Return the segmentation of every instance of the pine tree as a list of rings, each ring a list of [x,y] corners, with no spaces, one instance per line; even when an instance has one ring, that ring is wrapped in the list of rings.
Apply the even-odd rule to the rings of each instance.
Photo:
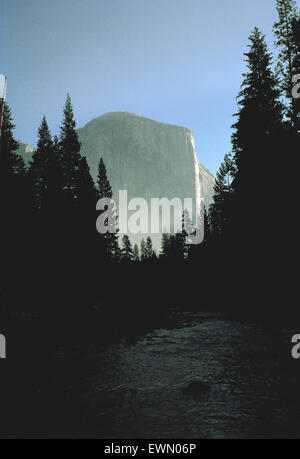
[[[134,258],[134,253],[132,247],[132,245],[128,236],[128,235],[125,234],[122,239],[122,243],[121,256],[123,261],[127,262],[131,262]]]
[[[112,189],[107,175],[107,171],[106,167],[102,158],[100,158],[97,181],[97,199],[113,199],[113,194]],[[119,261],[121,256],[121,252],[119,247],[118,236],[118,232],[112,233],[107,232],[104,236],[105,246],[106,258],[111,261]],[[114,216],[117,222],[117,215]],[[108,225],[108,221],[106,221],[106,225]]]
[[[147,260],[147,252],[146,243],[144,239],[144,237],[141,242],[141,261],[144,262]]]
[[[278,212],[274,198],[274,191],[277,185],[277,178],[280,173],[280,159],[282,155],[283,135],[282,104],[279,102],[280,92],[272,70],[272,57],[268,51],[264,36],[256,27],[250,38],[249,52],[245,54],[248,71],[243,75],[244,79],[238,98],[239,109],[232,139],[235,166],[234,179],[231,185],[233,191],[230,204],[230,223],[227,229],[227,236],[232,241],[227,243],[228,248],[231,245],[247,247],[250,253],[253,245],[259,250],[270,233],[274,224],[273,219]]]
[[[112,199],[113,195],[111,186],[109,180],[108,181],[107,171],[106,167],[102,158],[100,158],[100,161],[98,171],[97,185],[98,195],[98,199],[109,198],[107,199]]]
[[[24,177],[26,173],[24,160],[16,152],[18,149],[18,144],[13,135],[13,130],[15,129],[15,125],[13,123],[11,111],[7,103],[4,104],[3,122],[1,139],[0,150],[0,176],[2,184],[7,184],[7,179],[18,176],[20,177]]]
[[[264,36],[256,27],[250,38],[249,52],[245,54],[248,70],[244,75],[244,80],[238,98],[239,112],[235,115],[239,119],[233,127],[235,131],[232,140],[236,170],[232,187],[235,192],[243,190],[247,193],[251,193],[254,201],[256,197],[254,194],[255,190],[259,191],[258,182],[264,181],[268,170],[269,164],[272,159],[272,149],[274,145],[274,140],[282,129],[282,106],[279,100],[280,92],[271,69],[272,61],[271,55],[268,51]],[[253,167],[255,167],[256,177],[256,187],[253,186]]]
[[[87,257],[94,243],[93,235],[95,234],[96,207],[97,197],[94,183],[91,177],[88,165],[86,159],[81,156],[80,151],[80,145],[78,137],[71,98],[68,93],[64,109],[63,120],[60,132],[60,138],[58,151],[61,168],[61,181],[62,197],[60,205],[60,226],[65,248],[72,254],[76,243],[76,258],[79,266],[83,264],[88,264]],[[79,268],[73,263],[74,276],[79,272]],[[103,254],[104,248],[101,244],[101,251]],[[77,244],[80,239],[83,244]],[[57,146],[55,141],[55,150],[57,150]],[[86,272],[88,276],[88,265]]]
[[[74,119],[74,115],[72,103],[70,95],[68,93],[64,109],[64,113],[60,136],[60,146],[63,177],[63,185],[66,199],[68,206],[76,207],[79,196],[81,185],[81,164],[80,145],[76,129],[76,123]]]
[[[16,127],[13,123],[11,111],[7,103],[4,107],[3,122],[0,149],[0,202],[2,226],[9,226],[13,219],[18,218],[22,219],[20,214],[25,212],[28,204],[27,197],[28,191],[26,170],[24,160],[16,152],[18,148],[18,143],[14,138],[13,131]],[[20,205],[21,201],[21,209],[19,209]]]
[[[140,260],[140,252],[139,248],[137,244],[135,244],[133,250],[133,261],[135,262],[139,262]]]
[[[165,233],[162,236],[162,245],[161,249],[160,258],[164,261],[182,261],[187,257],[188,251],[185,241],[187,234],[183,227],[183,231],[179,231],[175,234],[171,234]]]
[[[230,204],[233,191],[232,183],[236,173],[236,168],[231,154],[226,154],[217,174],[214,189],[214,202],[211,204],[209,212],[209,224],[208,221],[206,212],[206,223],[205,227],[206,233],[210,226],[214,236],[221,235],[225,228],[230,214]]]
[[[166,259],[170,257],[171,241],[171,235],[168,233],[163,233],[162,238],[161,251],[160,255],[162,259]]]
[[[0,294],[5,290],[7,282],[14,286],[15,292],[21,291],[24,279],[25,260],[28,268],[28,257],[25,251],[26,245],[24,241],[28,242],[30,215],[29,216],[30,207],[28,198],[28,191],[26,169],[23,159],[17,154],[18,144],[14,137],[13,131],[15,127],[13,123],[11,111],[7,103],[4,107],[3,122],[0,149],[0,209],[1,214],[0,237],[1,245],[0,268]]]
[[[292,36],[292,41],[295,52],[293,58],[293,75],[300,75],[300,15],[299,13],[293,21],[292,28],[293,33]],[[300,133],[300,98],[296,99],[293,99],[293,104],[294,116],[296,124],[296,132]]]
[[[292,25],[292,46],[294,50],[292,62],[292,71],[293,75],[299,74],[300,72],[300,13],[298,13],[293,20]]]
[[[148,260],[152,260],[154,253],[152,240],[150,236],[148,236],[146,242],[146,250],[145,252],[147,261]]]
[[[29,176],[33,189],[35,205],[36,209],[45,209],[59,204],[59,201],[62,197],[62,175],[57,138],[55,140],[55,145],[52,139],[51,135],[45,115],[38,131],[38,135],[37,150],[34,152],[32,160],[30,163]]]
[[[54,200],[57,208],[61,208],[61,201],[63,200],[64,190],[63,171],[61,150],[59,138],[56,136],[54,136],[53,143],[53,152],[52,161],[50,161],[50,173],[51,179],[49,182],[50,193]],[[54,186],[55,190],[52,189]]]
[[[295,42],[294,30],[293,29],[297,15],[297,8],[295,0],[276,0],[278,16],[279,16],[278,22],[275,23],[274,28],[275,37],[276,37],[275,45],[279,50],[277,69],[279,74],[281,75],[281,89],[288,101],[289,106],[287,108],[286,114],[294,126],[296,122],[296,111],[295,102],[293,99],[291,94],[293,85],[292,80],[295,71],[294,64],[297,53],[297,42]]]

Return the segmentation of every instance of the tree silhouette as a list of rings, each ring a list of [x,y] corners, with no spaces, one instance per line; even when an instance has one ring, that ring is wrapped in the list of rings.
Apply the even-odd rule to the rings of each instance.
[[[2,302],[2,295],[10,286],[10,291],[14,293],[14,303],[19,306],[24,304],[24,296],[22,288],[22,283],[29,266],[30,266],[30,257],[27,250],[30,245],[29,234],[30,236],[31,210],[29,189],[25,165],[23,159],[17,154],[18,144],[14,137],[14,125],[10,108],[7,103],[4,106],[2,131],[0,147],[0,203],[1,215],[0,236],[1,246],[0,269],[0,315],[7,307],[6,301]],[[5,300],[10,301],[10,297]]]
[[[97,195],[98,199],[113,199],[113,194],[112,189],[107,175],[107,171],[106,167],[102,158],[100,158],[98,170],[97,185]],[[118,233],[111,233],[107,232],[103,237],[105,246],[105,257],[110,261],[119,261],[121,254],[119,246],[118,237]],[[105,224],[108,225],[108,220],[106,220]],[[115,219],[117,220],[117,215],[114,215]]]
[[[25,202],[28,189],[27,186],[27,180],[25,164],[23,158],[17,154],[18,144],[14,137],[13,133],[15,126],[13,123],[11,111],[7,103],[5,103],[4,106],[2,131],[0,147],[0,196],[1,202],[2,226],[6,225],[6,220],[17,217],[16,209],[20,206],[20,200],[22,200],[22,211],[25,211],[26,206]],[[21,209],[19,211],[21,214]]]
[[[293,69],[293,75],[300,75],[300,14],[297,14],[297,17],[293,20],[292,29],[293,34],[292,37],[292,41],[294,50],[293,63],[292,61]],[[300,99],[293,99],[293,104],[294,120],[296,124],[296,132],[300,133]]]
[[[131,262],[133,260],[134,256],[132,245],[128,236],[129,235],[124,234],[122,241],[121,256],[123,261],[127,262]]]
[[[80,154],[80,145],[77,134],[72,103],[69,93],[67,96],[63,114],[63,121],[60,130],[60,149],[62,169],[63,179],[63,188],[67,205],[71,209],[77,207],[79,195],[82,188],[82,175],[81,177],[82,169],[82,158]]]
[[[139,248],[137,244],[135,244],[133,250],[133,261],[135,262],[139,262],[140,260],[140,252]]]
[[[141,243],[141,261],[144,262],[147,260],[147,253],[146,242],[143,237]]]
[[[163,233],[162,238],[161,250],[161,254],[160,255],[163,260],[168,258],[170,257],[171,243],[171,235],[168,233]]]
[[[274,199],[274,191],[277,187],[282,153],[288,147],[285,143],[285,130],[282,117],[283,107],[279,100],[280,94],[280,89],[272,70],[272,57],[268,50],[264,36],[256,27],[250,37],[249,52],[245,54],[246,58],[247,68],[238,98],[238,104],[239,108],[232,138],[235,167],[234,179],[231,185],[233,193],[230,199],[229,216],[226,209],[226,226],[218,259],[218,269],[224,274],[221,278],[223,283],[229,283],[231,276],[235,278],[236,283],[241,289],[240,296],[244,290],[250,289],[249,280],[258,288],[252,288],[248,301],[255,303],[259,297],[258,287],[267,273],[274,278],[275,274],[274,248],[275,244],[279,253],[281,249],[279,245],[280,235],[278,220],[278,207],[281,197]],[[225,270],[229,259],[233,272]]]
[[[107,171],[106,167],[102,158],[100,158],[99,166],[98,168],[97,187],[98,195],[98,199],[109,198],[107,199],[112,199],[113,195],[112,189],[109,180],[108,181]]]
[[[146,242],[146,247],[145,252],[147,261],[148,260],[152,260],[154,253],[152,240],[150,236],[148,236]]]
[[[15,129],[15,125],[13,123],[11,111],[7,103],[4,104],[3,122],[1,139],[0,150],[0,172],[2,181],[3,181],[14,176],[25,176],[25,164],[23,158],[15,152],[18,150],[18,144],[13,135],[13,130]]]
[[[239,119],[233,127],[235,131],[232,137],[233,150],[236,169],[235,176],[232,186],[235,193],[239,193],[240,202],[245,199],[239,210],[245,215],[254,211],[252,202],[257,210],[259,202],[259,196],[255,194],[260,192],[260,185],[263,185],[269,170],[270,161],[274,160],[273,150],[275,139],[282,130],[282,106],[279,100],[280,92],[276,81],[271,69],[272,61],[271,55],[268,51],[264,36],[256,27],[250,38],[249,52],[245,54],[248,70],[244,75],[244,80],[238,98],[239,111],[235,116]],[[257,166],[255,170],[256,176],[256,186],[253,187],[253,166]]]
[[[47,122],[45,115],[38,131],[38,136],[37,149],[34,153],[30,164],[29,175],[34,194],[35,208],[41,210],[53,208],[57,205],[62,197],[62,170],[60,160],[60,152],[57,139],[53,142]]]
[[[211,204],[209,212],[209,224],[214,235],[220,235],[224,230],[230,216],[230,207],[232,195],[234,190],[232,185],[236,172],[236,168],[231,154],[226,154],[224,159],[217,173],[215,186],[214,187],[214,202]]]
[[[296,122],[296,111],[295,102],[293,99],[291,94],[293,85],[292,80],[295,70],[294,65],[298,46],[294,33],[295,22],[297,17],[297,6],[295,0],[276,0],[277,11],[279,17],[274,26],[274,32],[276,40],[275,45],[279,50],[277,69],[278,72],[281,77],[281,84],[280,86],[282,91],[289,102],[289,106],[287,108],[286,113],[294,127]]]

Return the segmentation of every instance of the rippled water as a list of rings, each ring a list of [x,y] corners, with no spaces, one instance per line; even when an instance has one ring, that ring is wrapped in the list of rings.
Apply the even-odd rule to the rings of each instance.
[[[265,436],[295,434],[300,426],[298,386],[299,378],[298,364],[290,358],[290,331],[269,328],[265,326],[228,320],[225,315],[200,313],[181,315],[175,329],[156,330],[133,344],[124,343],[108,350],[93,358],[98,359],[101,366],[101,375],[93,374],[88,383],[91,403],[98,412],[94,426],[100,435],[112,438],[243,438],[259,435]],[[207,383],[210,387],[207,392],[191,395],[184,395],[183,389],[198,381]]]
[[[285,437],[300,438],[300,362],[291,359],[291,338],[298,330],[290,330],[258,323],[249,323],[230,319],[226,314],[198,313],[177,314],[174,328],[156,330],[132,343],[124,342],[101,351],[95,348],[81,353],[81,357],[67,357],[66,349],[62,351],[61,359],[55,360],[52,367],[43,369],[37,366],[34,371],[26,371],[14,378],[15,388],[10,387],[10,392],[14,395],[8,406],[8,413],[13,415],[5,417],[5,429],[10,432],[58,434],[91,435],[99,438],[193,439],[267,437]],[[201,387],[190,393],[186,390],[191,383],[205,383],[205,390]]]

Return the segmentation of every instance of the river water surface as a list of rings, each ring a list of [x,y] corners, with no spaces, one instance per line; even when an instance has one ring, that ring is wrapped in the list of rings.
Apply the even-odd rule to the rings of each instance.
[[[291,337],[294,331],[283,328],[231,320],[225,314],[199,313],[179,314],[175,328],[156,330],[132,343],[124,342],[90,357],[91,370],[76,380],[70,382],[66,388],[70,401],[85,399],[88,403],[82,411],[84,421],[80,421],[82,430],[92,432],[104,438],[190,439],[268,437],[296,436],[300,435],[300,407],[298,391],[300,380],[299,364],[291,359]],[[201,390],[202,386],[192,394],[185,392],[191,383],[205,383],[206,390]]]

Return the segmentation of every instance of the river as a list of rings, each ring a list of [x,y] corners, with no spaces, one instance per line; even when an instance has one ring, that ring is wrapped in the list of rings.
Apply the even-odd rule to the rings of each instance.
[[[14,396],[9,403],[8,411],[11,415],[11,426],[8,415],[5,419],[5,430],[33,435],[39,434],[87,436],[109,439],[170,439],[283,438],[287,437],[300,438],[300,362],[291,358],[291,338],[297,330],[255,322],[234,320],[225,314],[209,313],[177,313],[174,325],[164,329],[158,329],[131,342],[126,341],[101,349],[94,347],[77,359],[75,349],[71,358],[63,348],[59,359],[55,359],[51,367],[45,364],[44,370],[37,366],[33,372],[27,368],[15,379],[15,389],[10,389]]]
[[[86,398],[83,410],[82,431],[94,433],[103,438],[196,439],[296,436],[300,422],[300,407],[298,391],[300,380],[299,363],[292,360],[290,342],[292,330],[230,319],[224,314],[202,313],[185,313],[178,316],[177,325],[170,329],[158,329],[131,343],[125,342],[89,356],[88,370],[66,388],[71,400]],[[202,386],[189,394],[187,389],[191,383],[205,383],[204,390]]]

